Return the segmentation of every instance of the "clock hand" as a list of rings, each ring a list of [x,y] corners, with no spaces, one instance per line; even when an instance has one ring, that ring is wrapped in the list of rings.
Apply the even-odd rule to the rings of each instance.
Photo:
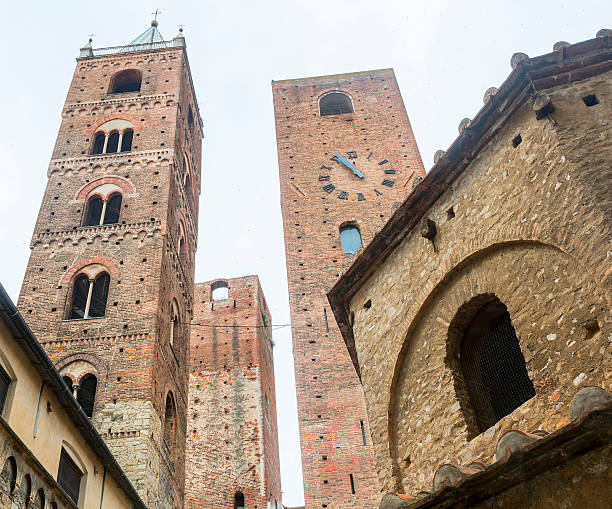
[[[335,152],[335,155],[339,163],[346,167],[346,168],[351,170],[354,174],[355,175],[361,179],[363,179],[365,176],[354,167],[350,162],[350,161],[345,158],[337,152]]]

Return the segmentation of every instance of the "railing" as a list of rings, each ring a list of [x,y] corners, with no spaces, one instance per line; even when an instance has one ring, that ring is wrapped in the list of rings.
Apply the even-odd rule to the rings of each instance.
[[[91,49],[91,54],[88,56],[95,56],[93,57],[117,54],[140,52],[141,51],[148,51],[173,47],[180,47],[173,42],[175,41],[161,41],[159,42],[153,42],[141,44],[128,45],[93,49]]]

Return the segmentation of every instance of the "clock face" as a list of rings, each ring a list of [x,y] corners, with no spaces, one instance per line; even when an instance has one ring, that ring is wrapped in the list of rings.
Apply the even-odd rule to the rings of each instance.
[[[330,159],[322,164],[319,171],[318,180],[323,191],[341,200],[358,201],[373,200],[383,195],[385,191],[395,186],[398,173],[388,158],[375,154],[370,151],[363,152],[351,150],[343,153],[336,151]]]

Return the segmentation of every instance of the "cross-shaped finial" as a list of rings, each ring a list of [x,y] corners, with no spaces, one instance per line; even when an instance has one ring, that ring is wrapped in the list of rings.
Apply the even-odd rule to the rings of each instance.
[[[158,19],[157,18],[157,15],[161,13],[161,11],[160,10],[156,8],[154,12],[150,13],[154,15],[154,20]]]
[[[183,27],[187,26],[183,24],[179,24],[178,27],[181,32],[183,28]]]
[[[96,34],[92,34],[94,33],[88,35],[88,37],[90,42],[92,42],[93,38]]]

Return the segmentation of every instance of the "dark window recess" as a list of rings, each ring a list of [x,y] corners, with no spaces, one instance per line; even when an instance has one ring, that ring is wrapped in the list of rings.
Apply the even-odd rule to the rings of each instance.
[[[524,358],[506,306],[497,299],[480,309],[466,330],[461,346],[460,357],[461,366],[470,402],[479,430],[483,432],[535,395],[534,386],[528,375]]]
[[[189,106],[188,113],[188,124],[190,131],[193,131],[194,127],[194,119],[193,112],[191,106]]]
[[[93,144],[91,153],[94,154],[101,154],[103,153],[105,138],[105,133],[101,132],[96,135],[96,136]]]
[[[16,486],[17,470],[17,466],[15,458],[11,456],[6,459],[4,466],[0,475],[0,482],[4,491],[8,496],[12,495],[14,491]]]
[[[349,476],[350,478],[351,492],[354,496],[355,492],[356,494],[355,490],[355,486],[354,481],[353,474],[350,474]]]
[[[134,134],[132,130],[127,130],[123,132],[123,133],[121,149],[121,152],[130,152],[132,147],[133,138],[133,134]]]
[[[86,218],[84,226],[95,226],[100,224],[100,219],[103,207],[103,200],[98,197],[94,197],[89,201],[88,206]]]
[[[517,135],[517,136],[513,138],[512,143],[512,144],[514,148],[518,147],[522,141],[522,138],[520,134]]]
[[[142,76],[140,71],[133,69],[128,69],[115,74],[111,80],[109,93],[113,94],[118,93],[139,92],[141,88]]]
[[[11,380],[7,373],[0,366],[0,414],[2,413],[6,399]]]
[[[83,474],[66,452],[62,449],[60,460],[57,480],[59,484],[74,502],[76,505],[78,503],[81,479]]]
[[[583,100],[584,104],[588,107],[591,107],[596,105],[600,103],[596,95],[592,94],[584,97],[583,96]]]
[[[239,492],[236,492],[234,496],[234,509],[244,509],[245,505],[245,498],[243,493]]]
[[[72,395],[73,391],[73,382],[71,378],[67,376],[63,376],[62,378],[64,382],[67,385]]]
[[[121,194],[115,194],[108,200],[103,223],[104,224],[115,224],[119,222],[119,218],[122,200]]]
[[[77,319],[85,317],[85,310],[89,288],[89,278],[85,275],[80,275],[75,281],[73,289],[72,302],[69,319]]]
[[[114,132],[109,136],[107,144],[106,151],[107,154],[111,153],[115,153],[118,152],[119,140],[119,134],[118,132]]]
[[[86,415],[91,418],[92,417],[97,386],[97,378],[92,374],[87,374],[80,380],[77,397],[77,401],[81,406]]]
[[[326,308],[323,309],[324,313],[324,319],[326,332],[329,332],[329,326],[327,314]]]
[[[330,93],[322,97],[319,102],[320,116],[338,115],[342,114],[353,113],[353,109],[352,102],[349,96],[343,93],[337,92]]]
[[[93,289],[88,317],[101,317],[105,315],[105,311],[110,283],[110,276],[106,272],[97,277],[93,284]]]

